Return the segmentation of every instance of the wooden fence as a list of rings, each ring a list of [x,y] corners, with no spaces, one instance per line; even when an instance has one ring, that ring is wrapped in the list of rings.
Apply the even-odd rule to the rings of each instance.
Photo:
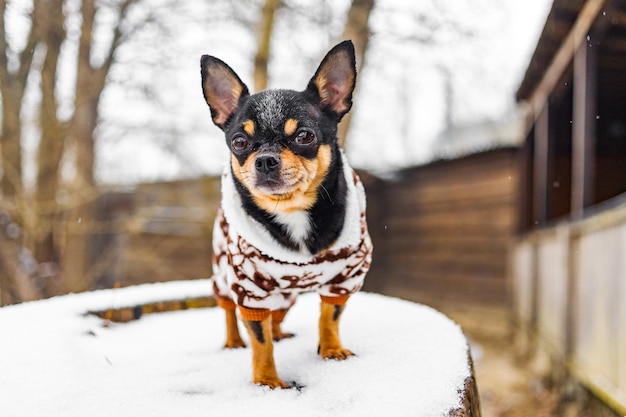
[[[457,302],[506,303],[508,299],[506,275],[508,243],[514,235],[516,222],[518,170],[516,148],[502,148],[450,160],[439,161],[400,172],[396,180],[364,180],[368,194],[368,221],[375,248],[373,265],[366,284],[366,288],[427,303],[451,301]]]
[[[535,334],[538,350],[548,354],[555,376],[571,373],[590,390],[621,414],[626,414],[626,193],[606,203],[610,208],[599,207],[596,213],[576,222],[564,222],[527,234],[515,243],[511,259],[511,270],[516,316],[523,329]]]

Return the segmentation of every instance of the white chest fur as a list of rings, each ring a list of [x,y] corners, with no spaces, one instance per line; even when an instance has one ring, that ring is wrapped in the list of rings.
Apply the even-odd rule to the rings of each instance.
[[[274,214],[274,220],[284,226],[287,230],[292,240],[297,243],[302,247],[305,247],[304,243],[310,231],[311,226],[309,213],[305,211],[297,211],[289,213],[283,213],[281,212]]]

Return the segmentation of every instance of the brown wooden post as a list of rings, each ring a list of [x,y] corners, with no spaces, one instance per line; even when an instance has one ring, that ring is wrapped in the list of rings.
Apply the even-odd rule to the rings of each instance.
[[[548,213],[548,169],[549,147],[549,101],[548,99],[535,120],[534,140],[535,142],[534,151],[533,172],[534,170],[533,185],[533,226],[540,226],[546,224]]]
[[[583,42],[576,51],[574,58],[573,106],[572,147],[572,177],[571,212],[573,218],[581,218],[584,208],[592,204],[594,197],[594,175],[596,132],[597,86],[597,59],[596,48],[589,47],[587,42]]]
[[[525,136],[522,146],[520,150],[517,165],[520,174],[519,175],[517,190],[518,195],[517,202],[518,221],[517,228],[517,233],[521,235],[526,233],[533,228],[534,213],[533,212],[533,180],[534,176],[533,171],[533,157],[534,153],[533,149],[534,143],[534,131],[530,130]],[[532,121],[527,123],[532,126]]]

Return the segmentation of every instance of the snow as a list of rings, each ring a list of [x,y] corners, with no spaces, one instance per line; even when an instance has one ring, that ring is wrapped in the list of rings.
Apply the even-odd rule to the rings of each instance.
[[[141,415],[166,416],[186,414],[272,416],[276,414],[306,416],[365,416],[382,415],[441,416],[460,405],[460,393],[470,372],[467,357],[467,342],[458,325],[429,307],[374,294],[360,293],[352,297],[342,317],[342,341],[359,355],[346,361],[324,361],[316,354],[319,301],[315,294],[302,295],[285,320],[283,329],[297,333],[297,337],[276,343],[274,350],[279,376],[304,386],[301,390],[271,390],[251,384],[251,355],[249,349],[224,350],[224,316],[219,308],[190,310],[147,315],[136,321],[104,328],[102,320],[85,312],[151,302],[209,295],[211,286],[207,280],[148,285],[65,296],[0,308],[0,401],[3,416],[122,416]]]

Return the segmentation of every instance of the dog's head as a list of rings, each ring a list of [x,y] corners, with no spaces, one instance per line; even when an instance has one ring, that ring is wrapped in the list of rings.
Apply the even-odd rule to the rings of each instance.
[[[342,118],[351,108],[356,76],[353,42],[345,41],[334,47],[325,57],[304,91],[280,90],[269,90],[250,95],[247,87],[229,66],[217,58],[206,55],[201,58],[201,69],[203,93],[210,108],[213,122],[224,131],[227,144],[231,152],[232,171],[239,182],[245,187],[259,207],[268,212],[292,212],[298,210],[307,210],[315,204],[320,186],[338,156],[336,139],[337,125]]]

